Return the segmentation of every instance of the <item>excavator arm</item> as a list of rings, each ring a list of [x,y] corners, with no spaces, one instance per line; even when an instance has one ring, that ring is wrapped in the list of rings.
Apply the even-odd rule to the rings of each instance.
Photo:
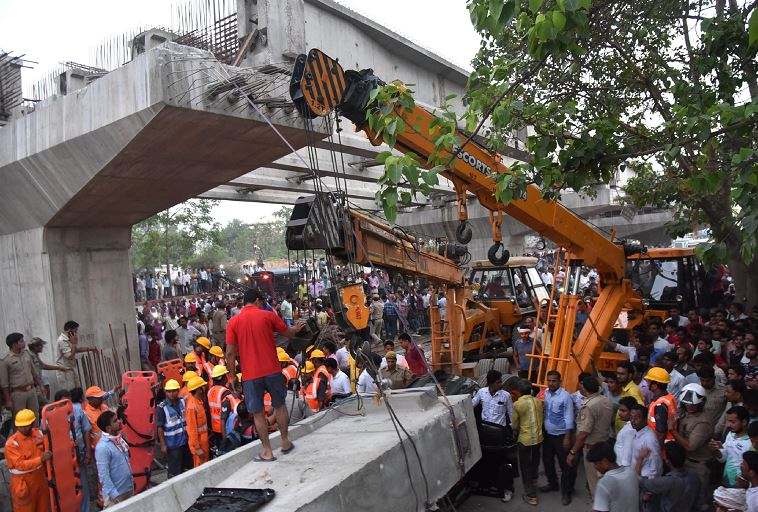
[[[545,319],[549,329],[549,353],[535,354],[534,360],[539,362],[537,381],[543,383],[547,371],[556,369],[562,372],[565,382],[575,385],[572,380],[581,372],[595,370],[602,350],[624,305],[639,299],[624,276],[626,256],[640,252],[642,248],[614,242],[559,202],[543,199],[539,188],[533,184],[527,187],[526,196],[505,204],[496,200],[496,175],[510,172],[496,154],[460,132],[457,144],[440,154],[444,161],[451,161],[441,174],[454,184],[458,197],[461,223],[466,221],[465,201],[468,193],[475,195],[481,204],[490,211],[494,243],[487,256],[494,264],[504,264],[508,258],[507,250],[501,257],[496,255],[503,249],[501,231],[503,214],[507,214],[568,251],[566,283],[572,286],[562,297],[557,312]],[[333,111],[351,120],[374,145],[381,145],[382,139],[369,128],[366,117],[371,91],[385,83],[369,69],[345,72],[338,63],[319,50],[314,49],[297,59],[290,88],[295,105],[302,114],[310,118],[326,115]],[[416,104],[413,108],[398,107],[395,113],[403,119],[405,128],[396,135],[395,149],[405,153],[411,152],[426,160],[439,149],[435,147],[434,113]],[[600,276],[602,288],[598,300],[578,337],[574,340],[573,331],[578,293],[579,272],[582,265],[596,267]],[[464,329],[451,319],[451,338]]]

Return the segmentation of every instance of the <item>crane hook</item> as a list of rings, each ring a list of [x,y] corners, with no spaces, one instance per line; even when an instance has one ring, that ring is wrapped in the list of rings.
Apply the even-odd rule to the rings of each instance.
[[[471,228],[467,221],[462,220],[456,229],[455,235],[458,242],[465,245],[469,243],[473,237],[473,233]]]
[[[509,260],[510,256],[510,252],[505,248],[502,242],[495,242],[490,248],[487,253],[488,259],[493,265],[498,266],[502,266],[506,264]],[[502,249],[502,254],[498,257],[498,252]]]

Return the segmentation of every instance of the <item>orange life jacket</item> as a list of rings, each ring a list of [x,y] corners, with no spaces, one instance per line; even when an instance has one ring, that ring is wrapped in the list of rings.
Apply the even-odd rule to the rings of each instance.
[[[101,414],[110,409],[103,403],[99,408],[95,408],[87,402],[84,405],[83,409],[91,425],[90,438],[90,447],[94,450],[100,438],[102,433],[100,429],[97,425],[97,420]]]
[[[282,369],[282,374],[284,375],[287,384],[293,379],[297,378],[297,375],[298,371],[297,367],[293,365],[290,365]]]
[[[211,419],[211,430],[216,433],[222,433],[223,428],[221,418],[222,405],[225,394],[229,394],[230,391],[225,387],[221,385],[213,385],[208,392],[208,402]]]
[[[303,397],[306,402],[313,412],[318,412],[320,409],[318,398],[318,390],[323,379],[328,380],[324,401],[328,403],[331,399],[332,393],[331,389],[332,377],[328,372],[325,367],[321,366],[316,370],[312,382],[304,389]]]
[[[659,405],[664,405],[667,407],[668,423],[668,431],[665,438],[666,442],[674,439],[672,432],[677,412],[677,406],[673,395],[667,394],[651,402],[648,411],[648,426],[656,433],[656,429],[655,408]]]

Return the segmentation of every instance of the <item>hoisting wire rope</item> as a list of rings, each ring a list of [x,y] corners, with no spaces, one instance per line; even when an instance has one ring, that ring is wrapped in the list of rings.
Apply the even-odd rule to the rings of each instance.
[[[261,110],[249,96],[241,91],[239,85],[232,80],[225,68],[221,67],[214,70],[224,73],[221,78],[234,88],[267,124],[292,152],[305,166],[312,174],[314,181],[314,190],[323,191],[323,183],[317,170],[318,166],[317,155],[314,160],[311,149],[315,149],[314,144],[309,144],[309,159],[316,165],[309,165],[282,133],[272,122],[268,116]],[[390,413],[390,417],[399,439],[404,456],[410,484],[418,503],[418,497],[413,483],[413,479],[405,447],[398,426],[405,433],[412,445],[422,473],[426,486],[427,493],[426,508],[430,508],[428,480],[424,471],[421,458],[413,440],[398,418],[394,410],[385,397],[384,401]],[[432,377],[445,402],[452,411],[449,401],[436,378],[431,372],[428,363],[424,361],[428,372]],[[381,389],[377,371],[374,384],[379,384],[376,388]],[[368,357],[363,357],[369,364],[375,367]],[[357,242],[365,249],[361,240],[356,236]],[[306,133],[309,137],[308,122],[306,120]]]

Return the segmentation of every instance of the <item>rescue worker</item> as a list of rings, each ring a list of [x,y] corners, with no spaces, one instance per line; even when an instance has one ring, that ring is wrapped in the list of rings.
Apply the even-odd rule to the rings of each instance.
[[[99,442],[102,433],[98,425],[97,421],[104,412],[109,411],[108,407],[104,402],[113,392],[107,393],[97,386],[90,386],[85,392],[85,399],[84,412],[88,419],[91,425],[89,436],[90,449],[94,452]],[[90,489],[94,489],[97,484],[97,504],[101,509],[104,504],[103,498],[95,464],[90,464],[87,471],[87,475],[89,479]]]
[[[179,398],[185,399],[190,393],[187,387],[187,383],[194,378],[199,376],[195,371],[186,371],[182,376],[183,385],[179,392]]]
[[[197,370],[197,358],[195,352],[190,352],[185,355],[184,360],[184,364],[185,372],[191,371],[196,372]]]
[[[216,449],[220,448],[221,442],[223,438],[222,405],[226,398],[232,392],[224,385],[227,381],[228,371],[225,365],[216,365],[212,371],[213,384],[208,391],[207,397],[210,416],[210,435],[209,433],[210,446]]]
[[[193,458],[193,467],[197,467],[209,460],[208,420],[206,415],[205,404],[205,388],[207,384],[205,380],[198,376],[191,379],[187,384],[187,388],[189,393],[185,400],[185,421],[188,439],[189,449]]]
[[[307,376],[308,384],[303,386],[303,397],[309,407],[313,412],[317,412],[323,409],[329,402],[331,398],[330,386],[330,379],[325,378],[315,367],[315,364],[308,360],[303,371]]]
[[[200,377],[203,377],[209,380],[212,378],[213,365],[210,360],[211,355],[209,351],[211,347],[210,340],[206,337],[200,336],[193,343],[193,351],[196,357],[196,371]]]
[[[230,395],[225,403],[228,413],[225,419],[224,428],[224,438],[221,448],[221,453],[225,453],[251,442],[256,438],[254,424],[252,417],[248,412],[244,401]]]
[[[224,353],[222,348],[217,345],[213,345],[209,350],[209,360],[214,366],[219,365],[225,365],[223,358],[224,358]]]
[[[52,458],[52,452],[44,450],[43,436],[40,430],[34,426],[36,415],[32,410],[24,409],[18,412],[15,417],[15,424],[17,431],[9,437],[5,445],[5,456],[7,468],[10,473],[10,492],[13,512],[46,512],[50,510],[50,499],[44,463]]]
[[[315,387],[318,391],[322,386],[321,381],[326,381],[327,387],[324,393],[324,398],[321,402],[321,408],[330,403],[332,396],[332,377],[325,365],[326,355],[322,350],[316,349],[311,354],[311,361],[313,362],[315,369],[314,377]]]
[[[184,415],[185,409],[185,400],[179,397],[180,387],[176,380],[170,378],[163,387],[167,397],[158,406],[156,410],[157,418],[158,437],[161,452],[167,457],[167,477],[171,478],[180,474],[187,470],[192,468],[192,459],[189,449]]]
[[[277,351],[277,356],[280,363],[282,369],[282,373],[285,378],[286,383],[289,388],[289,384],[292,380],[297,378],[298,370],[297,366],[293,365],[291,359],[287,353],[283,350],[281,351]]]
[[[648,425],[657,435],[660,440],[670,441],[674,439],[673,431],[676,427],[676,423],[677,407],[675,398],[668,392],[667,387],[670,380],[669,374],[665,369],[658,367],[653,367],[646,373],[645,378],[653,398],[648,409]]]
[[[26,345],[24,337],[21,333],[11,333],[5,338],[9,351],[0,361],[0,385],[2,389],[3,403],[14,414],[21,410],[26,409],[39,412],[39,403],[37,397],[37,389],[43,386],[42,382],[38,379],[30,353],[25,349]]]
[[[707,464],[713,456],[708,445],[713,431],[713,419],[703,411],[707,401],[707,391],[699,384],[691,383],[684,386],[679,396],[681,409],[676,427],[672,432],[673,438],[685,451],[686,456],[684,464],[685,468],[693,472],[698,478],[700,482],[699,496],[696,503],[706,504],[709,485],[710,472]]]
[[[84,406],[84,411],[92,427],[90,434],[90,446],[94,449],[98,443],[102,431],[97,427],[97,420],[102,413],[109,410],[108,406],[104,402],[112,393],[107,393],[97,386],[90,386],[85,392],[85,398],[87,403]]]
[[[286,357],[289,361],[289,363],[297,368],[299,364],[296,359],[291,358],[288,352],[282,347],[277,346],[276,350],[277,352],[277,356],[281,356]]]

